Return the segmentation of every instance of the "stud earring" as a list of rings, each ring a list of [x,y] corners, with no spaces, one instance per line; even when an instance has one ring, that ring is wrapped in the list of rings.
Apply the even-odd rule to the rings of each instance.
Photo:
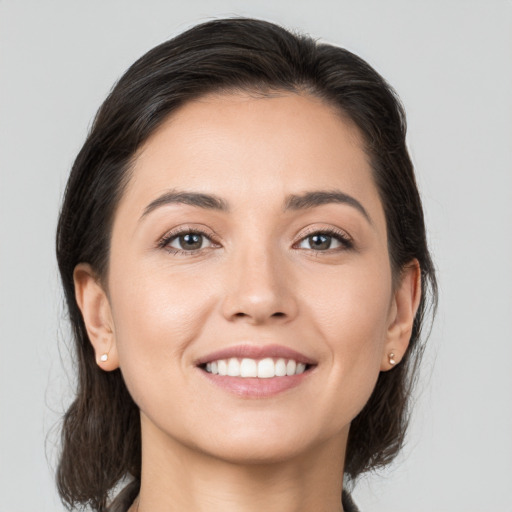
[[[388,357],[389,357],[389,362],[391,365],[395,365],[396,364],[396,360],[394,359],[395,355],[394,353],[390,353]]]
[[[108,353],[105,353],[101,355],[100,360],[101,362],[105,362],[108,361]]]

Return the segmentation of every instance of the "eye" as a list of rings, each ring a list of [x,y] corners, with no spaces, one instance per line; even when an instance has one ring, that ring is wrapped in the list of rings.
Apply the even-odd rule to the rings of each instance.
[[[174,237],[168,244],[168,246],[179,249],[183,250],[192,251],[204,248],[206,246],[211,245],[210,241],[202,234],[195,232],[190,232]]]
[[[162,248],[166,249],[173,254],[198,252],[204,249],[212,247],[216,244],[212,243],[212,239],[203,232],[190,230],[186,230],[178,233],[174,232],[167,235],[157,244]]]
[[[346,249],[352,248],[353,246],[352,240],[344,233],[332,230],[324,230],[322,231],[318,231],[310,234],[305,237],[298,243],[297,248],[318,251],[336,250],[345,248]]]

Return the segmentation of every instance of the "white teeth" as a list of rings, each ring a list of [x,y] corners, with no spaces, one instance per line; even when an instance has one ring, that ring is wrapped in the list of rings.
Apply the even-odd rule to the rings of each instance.
[[[258,375],[257,362],[253,359],[245,358],[241,360],[240,371],[240,377],[257,377]]]
[[[304,372],[305,370],[306,365],[302,363],[298,363],[296,369],[296,374],[300,374]]]
[[[273,359],[269,358],[265,358],[258,362],[258,378],[271,378],[275,376],[275,367]]]
[[[296,362],[293,360],[289,360],[287,364],[286,370],[286,374],[289,376],[294,375],[296,370]]]
[[[231,358],[228,363],[227,374],[229,376],[235,376],[235,377],[240,375],[240,364],[237,358]]]
[[[296,375],[304,373],[307,364],[302,363],[298,363],[294,360],[288,360],[281,358],[275,360],[271,358],[266,358],[258,361],[250,358],[244,358],[240,360],[236,358],[231,358],[228,360],[223,359],[206,363],[205,370],[210,373],[225,376],[248,378],[252,377],[263,378],[270,378]]]
[[[275,364],[275,375],[278,376],[286,376],[287,372],[286,371],[286,361],[283,359],[278,359]]]
[[[218,368],[218,374],[222,376],[228,375],[227,374],[227,364],[225,360],[220,360],[217,362]]]

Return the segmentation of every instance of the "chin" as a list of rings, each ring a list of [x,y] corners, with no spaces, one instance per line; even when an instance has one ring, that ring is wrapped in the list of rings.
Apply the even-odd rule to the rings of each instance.
[[[214,442],[203,443],[202,449],[215,458],[224,460],[233,464],[249,465],[256,464],[273,464],[290,461],[317,449],[327,439],[332,437],[332,432],[322,435],[314,429],[299,428],[295,425],[286,425],[286,428],[275,428],[279,425],[266,424],[257,427],[232,429],[225,428],[218,432],[211,431],[211,438]]]
[[[209,448],[210,455],[217,459],[221,459],[232,464],[243,465],[261,465],[276,464],[295,459],[308,450],[308,446],[299,445],[295,442],[290,442],[281,438],[280,440],[271,442],[267,440],[251,440],[253,439],[235,441]]]

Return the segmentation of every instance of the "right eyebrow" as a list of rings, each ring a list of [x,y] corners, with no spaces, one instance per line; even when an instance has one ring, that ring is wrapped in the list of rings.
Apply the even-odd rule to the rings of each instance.
[[[181,191],[171,190],[161,195],[146,206],[140,220],[159,207],[170,204],[186,204],[205,209],[210,209],[222,211],[229,211],[228,204],[220,197],[213,195],[194,192]]]

